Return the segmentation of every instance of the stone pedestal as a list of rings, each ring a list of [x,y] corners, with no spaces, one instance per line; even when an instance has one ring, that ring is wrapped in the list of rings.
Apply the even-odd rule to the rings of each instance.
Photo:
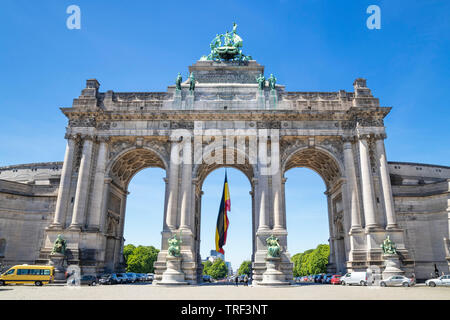
[[[182,109],[182,97],[181,90],[177,89],[175,89],[174,95],[173,108],[176,109]]]
[[[189,282],[185,281],[185,276],[184,274],[181,270],[181,262],[182,258],[180,257],[167,256],[166,261],[167,268],[165,272],[164,272],[162,276],[162,280],[156,284],[163,285],[187,285],[188,283]]]
[[[277,91],[273,89],[270,90],[269,101],[270,109],[277,109],[278,99],[277,95]]]
[[[383,272],[382,273],[382,279],[386,279],[394,275],[403,275],[404,271],[400,269],[400,262],[399,258],[397,254],[383,254],[383,258],[385,262],[385,268]]]
[[[55,282],[64,282],[66,281],[65,276],[65,269],[64,265],[65,255],[61,253],[53,253],[49,255],[50,262],[50,266],[51,265],[55,267],[55,271],[54,278]]]
[[[185,108],[187,110],[193,110],[194,108],[194,92],[192,91],[188,91],[190,92],[186,95]]]
[[[265,98],[264,91],[262,90],[258,90],[257,95],[257,103],[258,109],[262,109],[261,110],[265,109]]]
[[[291,284],[284,278],[286,278],[283,272],[279,271],[280,261],[281,263],[281,258],[279,257],[266,257],[266,270],[263,274],[263,278],[262,282],[258,283],[261,285],[270,285],[274,286],[283,285],[287,285]]]

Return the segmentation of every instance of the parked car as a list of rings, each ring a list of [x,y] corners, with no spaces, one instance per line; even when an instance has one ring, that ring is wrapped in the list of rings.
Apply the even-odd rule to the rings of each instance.
[[[137,277],[135,273],[125,273],[125,274],[128,278],[128,282],[131,283],[135,283],[137,281]]]
[[[450,286],[450,275],[443,275],[439,277],[438,278],[426,280],[425,284],[428,286],[432,287],[441,286]]]
[[[138,281],[143,282],[147,280],[147,275],[143,273],[138,273],[140,274],[137,274]]]
[[[330,284],[337,285],[335,284],[340,284],[341,282],[341,280],[340,280],[342,276],[340,275],[333,275],[330,280]]]
[[[152,273],[147,273],[147,280],[149,281],[153,281],[154,279],[154,274]]]
[[[367,272],[350,272],[352,273],[348,273],[341,277],[341,284],[344,285],[351,285],[353,284],[367,286],[368,276]]]
[[[127,274],[121,273],[117,273],[116,275],[119,280],[119,283],[122,284],[129,283],[129,278],[125,275]]]
[[[207,282],[211,283],[212,281],[212,279],[210,275],[203,275],[203,282]]]
[[[409,287],[414,285],[415,284],[413,279],[412,278],[408,278],[404,276],[400,275],[395,275],[385,279],[384,279],[380,281],[380,286],[384,287],[389,286],[400,286]]]
[[[120,280],[118,279],[116,274],[103,274],[99,279],[99,284],[109,285],[114,284],[120,283]]]
[[[316,275],[314,279],[315,284],[316,283],[321,283],[322,281],[322,277],[323,279],[324,274],[318,274],[320,275]]]
[[[330,279],[331,281],[332,274],[327,274],[323,276],[321,280],[322,284],[330,284]]]
[[[80,285],[96,286],[99,282],[98,278],[94,275],[82,275],[80,279]],[[75,281],[74,279],[73,281]]]

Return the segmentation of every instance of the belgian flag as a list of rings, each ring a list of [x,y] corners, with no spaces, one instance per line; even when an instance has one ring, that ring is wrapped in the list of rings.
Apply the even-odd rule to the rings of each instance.
[[[227,174],[225,171],[225,177],[222,197],[217,221],[215,241],[216,245],[216,251],[224,254],[223,246],[226,244],[227,235],[227,231],[229,226],[229,222],[227,212],[231,210],[230,196],[228,186],[227,178]]]

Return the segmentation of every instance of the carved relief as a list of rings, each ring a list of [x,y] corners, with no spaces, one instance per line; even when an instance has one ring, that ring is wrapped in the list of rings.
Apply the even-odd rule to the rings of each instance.
[[[87,117],[76,117],[78,118],[73,118],[69,119],[69,126],[72,127],[95,127],[96,125],[96,120],[95,118]]]

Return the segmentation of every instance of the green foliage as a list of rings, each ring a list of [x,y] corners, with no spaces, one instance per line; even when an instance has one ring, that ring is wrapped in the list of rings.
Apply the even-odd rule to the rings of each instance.
[[[210,267],[208,270],[208,273],[212,278],[217,279],[221,279],[227,276],[228,272],[228,270],[227,266],[223,260],[219,258],[214,261],[214,262]]]
[[[243,261],[240,266],[238,270],[238,275],[245,275],[245,274],[249,276],[250,278],[251,272],[251,261]]]
[[[212,262],[209,260],[202,262],[203,266],[203,275],[209,275],[209,273],[208,273],[212,265]]]
[[[126,246],[125,244],[123,251],[124,261],[128,261],[128,258],[132,253],[136,247],[132,244],[127,244]]]
[[[323,244],[319,244],[316,249],[309,249],[302,253],[295,254],[291,259],[294,265],[293,268],[293,273],[294,277],[316,274],[326,272],[326,266],[328,263],[328,259],[330,251],[329,245]]]
[[[159,250],[152,246],[140,246],[136,247],[133,245],[125,245],[124,248],[124,256],[126,259],[126,265],[127,263],[126,272],[145,273],[154,273],[154,262],[156,261]]]

